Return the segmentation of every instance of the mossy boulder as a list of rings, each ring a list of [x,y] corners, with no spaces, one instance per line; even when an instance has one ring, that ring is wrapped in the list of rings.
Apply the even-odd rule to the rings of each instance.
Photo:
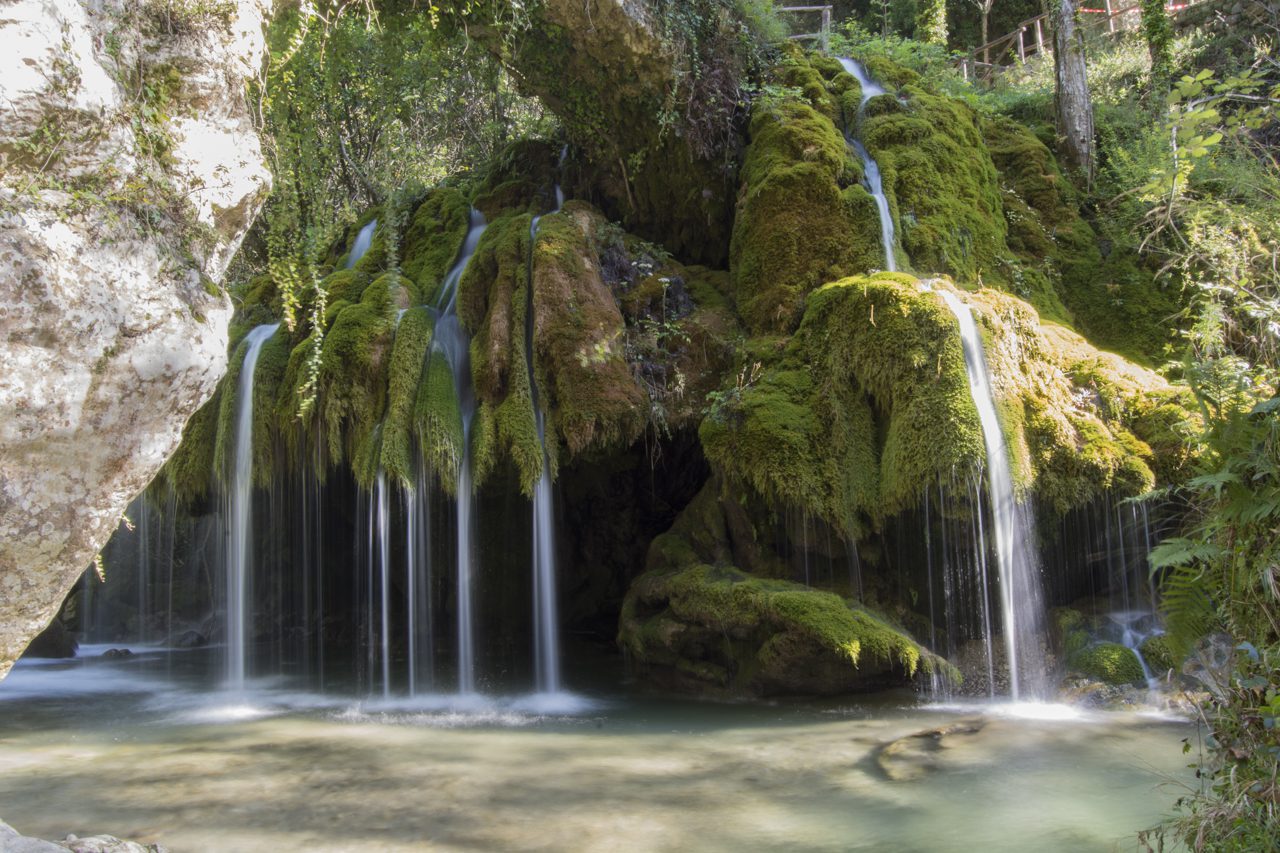
[[[837,595],[786,581],[755,578],[734,568],[695,565],[675,573],[646,573],[633,584],[624,603],[618,641],[644,676],[667,687],[721,695],[836,694],[908,683],[924,665],[927,653],[903,631],[866,609],[843,600]]]
[[[1069,669],[1083,675],[1110,685],[1141,685],[1145,683],[1141,663],[1133,650],[1117,643],[1101,642],[1085,647],[1069,657],[1067,663]]]
[[[1175,650],[1173,645],[1166,634],[1157,634],[1149,637],[1141,643],[1139,649],[1151,672],[1157,677],[1162,677],[1171,670],[1177,670],[1181,665],[1183,658]]]
[[[998,259],[1007,252],[1006,231],[997,172],[981,136],[977,114],[966,104],[914,84],[904,84],[891,93],[899,100],[893,109],[872,109],[872,103],[858,131],[864,144],[879,165],[884,186],[897,226],[898,238],[912,268],[923,273],[943,273],[965,282],[981,282],[998,271]],[[882,81],[894,86],[890,77]]]
[[[769,514],[765,506],[746,501],[719,476],[713,476],[665,534],[656,538],[650,547],[645,574],[634,581],[623,603],[618,641],[644,678],[670,688],[715,695],[832,694],[907,684],[921,672],[958,680],[958,671],[920,646],[903,627],[865,604],[848,601],[831,591],[814,588],[781,578],[786,568],[759,535]]]
[[[883,265],[878,216],[872,198],[857,182],[860,172],[842,132],[833,121],[838,109],[828,96],[823,77],[806,63],[790,62],[787,78],[804,77],[806,97],[759,102],[752,112],[747,150],[740,175],[740,189],[730,251],[730,268],[738,311],[753,334],[791,330],[800,317],[806,294],[825,282]]]
[[[841,279],[811,293],[799,331],[767,365],[755,365],[745,380],[719,396],[699,431],[709,458],[734,481],[749,485],[770,500],[810,511],[854,539],[865,529],[864,519],[880,518],[913,504],[923,489],[975,464],[984,455],[979,424],[970,398],[956,323],[935,294],[924,291],[911,275],[885,273]]]

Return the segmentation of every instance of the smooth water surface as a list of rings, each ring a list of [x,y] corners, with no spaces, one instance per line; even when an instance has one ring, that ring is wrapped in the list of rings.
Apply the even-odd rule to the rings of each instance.
[[[288,692],[287,685],[253,684],[242,696],[201,690],[204,652],[156,652],[117,662],[21,663],[0,691],[0,814],[24,833],[53,838],[99,831],[164,843],[175,851],[410,850],[434,849],[661,850],[1089,851],[1134,849],[1133,832],[1159,822],[1189,778],[1178,740],[1194,732],[1189,724],[1130,715],[1008,714],[978,706],[920,709],[906,693],[872,705],[846,702],[717,704],[629,696],[619,686],[608,695],[493,698],[446,696],[366,701]]]

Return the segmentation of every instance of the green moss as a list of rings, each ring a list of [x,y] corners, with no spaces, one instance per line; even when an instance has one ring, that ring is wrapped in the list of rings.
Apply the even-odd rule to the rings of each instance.
[[[1107,425],[1088,413],[1072,412],[1066,424],[1049,409],[1049,402],[1029,395],[1026,399],[1026,433],[1036,474],[1036,491],[1041,500],[1061,513],[1086,504],[1105,492],[1120,497],[1131,497],[1148,491],[1154,486],[1155,478],[1148,464],[1152,456],[1151,449],[1134,437],[1118,423]]]
[[[837,101],[829,91],[823,75],[810,59],[794,52],[787,56],[773,70],[773,76],[778,85],[799,89],[810,107],[833,121],[838,119],[839,113]],[[820,63],[830,63],[829,59],[823,58]]]
[[[1178,312],[1177,300],[1156,285],[1153,276],[1138,265],[1134,253],[1123,245],[1115,247],[1105,259],[1101,250],[1102,240],[1080,213],[1077,192],[1062,174],[1052,153],[1031,130],[1007,118],[987,118],[982,125],[983,138],[1000,175],[1009,248],[1013,256],[998,273],[1001,286],[1030,301],[1048,318],[1073,324],[1097,345],[1145,363],[1158,359],[1171,339],[1168,318]]]
[[[1153,675],[1161,677],[1171,669],[1177,669],[1182,662],[1169,641],[1168,635],[1160,634],[1149,637],[1143,641],[1140,648],[1141,653]]]
[[[229,466],[233,457],[236,438],[236,409],[240,374],[248,346],[242,339],[228,359],[228,369],[220,384],[220,389],[213,463],[213,473],[217,482],[223,483],[230,472]]]
[[[981,282],[998,274],[998,258],[1005,253],[1005,226],[997,175],[978,128],[978,117],[968,105],[913,85],[904,85],[898,94],[906,98],[905,106],[884,110],[869,110],[860,132],[865,145],[878,163],[898,228],[898,238],[914,269],[924,272],[950,274],[959,281]]]
[[[430,349],[427,355],[422,377],[417,389],[413,421],[416,426],[419,446],[428,466],[437,476],[442,486],[451,493],[456,487],[457,475],[463,449],[463,424],[451,369],[443,353],[436,349]]]
[[[1058,637],[1058,642],[1064,659],[1069,660],[1084,651],[1091,642],[1086,621],[1084,617],[1079,611],[1068,608],[1058,608],[1053,613],[1054,622]]]
[[[262,487],[269,486],[275,473],[279,470],[280,462],[277,458],[280,434],[276,413],[277,399],[284,384],[293,344],[286,329],[282,325],[274,335],[262,344],[255,369],[252,418],[253,458],[253,476],[255,485]]]
[[[847,279],[821,287],[810,296],[801,327],[786,350],[748,387],[728,395],[727,402],[704,421],[699,433],[709,458],[736,481],[748,483],[768,498],[814,513],[854,539],[861,531],[860,517],[879,519],[913,505],[925,488],[966,471],[984,455],[980,426],[969,393],[958,332],[953,318],[935,294],[922,292],[912,276],[888,273]]]
[[[438,298],[439,287],[455,260],[469,228],[470,205],[460,191],[453,188],[442,188],[432,192],[414,213],[402,241],[404,259],[401,265],[402,273],[418,284],[421,303],[434,304]]]
[[[824,282],[884,264],[879,243],[879,226],[872,199],[856,182],[856,170],[844,138],[831,119],[806,104],[791,100],[778,104],[756,106],[750,126],[751,141],[744,158],[737,212],[730,249],[730,268],[739,312],[753,334],[790,330],[800,316],[805,295]]]
[[[588,240],[594,217],[569,214],[543,217],[533,251],[534,321],[534,366],[542,409],[552,414],[552,422],[571,457],[589,448],[627,445],[637,438],[644,426],[645,400],[625,358],[623,318],[610,291],[601,280],[597,270],[586,262],[591,252]]]
[[[413,486],[415,475],[412,448],[412,435],[414,431],[416,403],[432,337],[433,319],[430,310],[424,306],[408,310],[401,319],[395,333],[388,379],[388,399],[381,440],[380,465],[390,477],[407,486]]]
[[[1102,642],[1082,649],[1068,659],[1069,668],[1084,675],[1112,685],[1140,685],[1145,682],[1140,661],[1132,650],[1116,643]]]
[[[1152,454],[1152,465],[1157,482],[1163,486],[1184,482],[1190,475],[1194,458],[1191,438],[1198,433],[1198,420],[1193,414],[1194,402],[1186,391],[1169,392],[1141,397],[1128,401],[1124,414],[1125,421],[1136,437],[1150,447]]]
[[[329,307],[341,302],[358,302],[372,279],[365,273],[354,270],[341,269],[328,275],[321,281],[321,287],[325,290]]]
[[[857,681],[859,669],[869,674],[898,671],[904,679],[915,675],[927,653],[910,637],[875,614],[830,594],[785,581],[756,578],[731,567],[696,565],[671,573],[649,572],[635,582],[624,603],[619,642],[635,661],[647,668],[664,667],[677,671],[697,682],[738,692],[769,692],[771,684],[804,691],[840,690]],[[831,682],[813,684],[809,674],[835,673]]]
[[[371,287],[361,303],[344,308],[337,316],[323,343],[317,402],[321,431],[329,467],[347,460],[377,458],[367,444],[375,439],[374,431],[383,416],[387,395],[387,375],[395,323],[387,288]],[[370,487],[375,470],[365,469],[354,472],[362,486]]]
[[[550,207],[549,189],[556,183],[557,146],[547,140],[533,139],[521,139],[508,144],[492,161],[477,191],[475,206],[491,219],[514,213],[540,213]]]
[[[179,446],[163,467],[159,476],[172,488],[178,502],[187,505],[212,492],[214,469],[214,463],[220,411],[224,385],[220,384],[209,400],[194,413],[185,426]]]

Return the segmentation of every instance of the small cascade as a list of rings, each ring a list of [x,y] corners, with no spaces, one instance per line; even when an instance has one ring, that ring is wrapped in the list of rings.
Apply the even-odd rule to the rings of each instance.
[[[376,217],[365,225],[359,232],[348,257],[345,268],[350,270],[361,259],[371,246],[373,236],[377,223]]]
[[[246,336],[246,349],[239,376],[236,404],[236,427],[234,459],[226,496],[225,518],[228,532],[226,571],[227,594],[226,619],[228,686],[235,690],[243,690],[246,678],[247,660],[249,603],[248,588],[253,548],[252,512],[253,402],[254,374],[261,348],[277,331],[279,324],[257,326]]]
[[[470,214],[470,227],[460,258],[444,279],[432,346],[443,355],[450,367],[462,420],[462,441],[461,457],[458,461],[456,531],[457,555],[456,564],[457,582],[458,692],[464,694],[475,693],[474,619],[472,597],[472,506],[473,502],[470,441],[471,427],[476,405],[471,376],[470,353],[470,337],[461,326],[457,313],[457,297],[458,285],[486,227],[484,216],[473,207]]]
[[[430,480],[423,460],[419,457],[414,486],[404,491],[406,584],[407,662],[408,677],[407,686],[410,697],[417,695],[420,686],[430,687],[434,681],[432,636],[433,624],[430,596],[432,577],[430,529]]]
[[[987,480],[991,511],[990,523],[998,563],[1002,625],[1008,663],[1011,695],[1014,700],[1021,698],[1024,690],[1034,697],[1042,689],[1044,670],[1039,649],[1042,608],[1037,565],[1034,553],[1034,534],[1028,508],[1018,504],[1014,494],[1012,476],[1003,434],[996,411],[980,335],[969,307],[950,291],[942,290],[940,295],[959,323],[971,395],[980,417],[987,455]]]
[[[897,270],[894,248],[895,238],[893,218],[883,188],[882,177],[877,163],[860,141],[852,136],[846,136],[847,140],[863,162],[866,187],[875,202],[880,220],[882,245],[885,253],[885,269],[891,272]],[[846,71],[857,79],[861,87],[861,101],[859,107],[859,118],[867,102],[873,97],[885,94],[885,90],[868,75],[865,68],[853,59],[841,57],[839,61]]]
[[[526,355],[532,401],[543,458],[542,471],[534,490],[532,528],[532,558],[534,611],[536,690],[543,693],[559,692],[561,686],[556,593],[556,572],[554,526],[554,504],[546,441],[545,415],[541,406],[534,368],[533,248],[536,243],[541,216],[535,216],[531,222],[526,321]],[[554,189],[556,206],[552,213],[559,213],[563,206],[564,196],[558,183]]]
[[[1142,643],[1159,632],[1150,628],[1156,623],[1153,614],[1145,611],[1119,611],[1106,614],[1118,633],[1120,644],[1132,651],[1140,663],[1145,681],[1149,689],[1155,690],[1159,685],[1159,679],[1155,678],[1141,650]],[[1147,627],[1142,626],[1145,621]]]
[[[379,611],[382,692],[384,698],[389,698],[390,690],[390,525],[387,475],[381,469],[377,476],[374,501],[375,527],[378,544],[378,571]]]

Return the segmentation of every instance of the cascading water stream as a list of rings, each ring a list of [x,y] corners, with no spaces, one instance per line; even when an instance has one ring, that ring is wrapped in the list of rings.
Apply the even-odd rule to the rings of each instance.
[[[561,686],[556,595],[556,576],[553,497],[548,457],[546,450],[545,417],[541,407],[534,369],[534,345],[533,248],[536,242],[541,216],[535,216],[531,222],[526,321],[526,355],[532,401],[543,458],[542,471],[534,491],[532,529],[533,538],[532,559],[534,603],[536,685],[539,693],[557,693]],[[556,204],[553,213],[559,213],[565,200],[558,184],[554,188]]]
[[[279,324],[257,326],[246,336],[246,350],[240,372],[237,394],[235,452],[225,515],[228,526],[228,547],[226,571],[227,593],[226,615],[227,629],[228,686],[234,690],[243,690],[246,681],[248,591],[248,582],[253,546],[252,519],[252,439],[254,374],[261,348],[277,331]]]
[[[347,269],[352,269],[370,247],[378,219],[373,219],[360,230],[349,254],[345,267]]]
[[[885,256],[885,269],[892,272],[897,270],[894,248],[894,225],[887,199],[884,192],[881,174],[877,163],[859,139],[848,135],[847,140],[863,162],[866,187],[877,207],[881,228],[881,238]],[[869,76],[864,68],[853,59],[841,57],[839,61],[845,70],[857,79],[861,87],[861,101],[859,107],[859,119],[867,102],[873,97],[885,94],[885,90]]]
[[[1003,434],[996,411],[981,338],[969,307],[949,291],[940,289],[939,293],[959,324],[971,395],[980,418],[987,455],[987,476],[991,513],[991,524],[998,564],[1003,631],[1007,656],[1011,697],[1016,701],[1026,692],[1035,697],[1043,687],[1043,666],[1038,649],[1041,605],[1037,567],[1033,552],[1033,528],[1026,508],[1018,504],[1014,494],[1012,476]]]
[[[475,693],[475,659],[472,591],[472,485],[470,432],[475,410],[475,400],[471,377],[469,335],[462,329],[457,313],[457,297],[458,285],[486,227],[484,216],[473,207],[470,214],[470,227],[460,258],[445,278],[439,302],[440,307],[431,346],[443,354],[450,367],[462,422],[462,444],[456,483],[457,507],[456,539],[458,664],[458,692],[464,694]]]

